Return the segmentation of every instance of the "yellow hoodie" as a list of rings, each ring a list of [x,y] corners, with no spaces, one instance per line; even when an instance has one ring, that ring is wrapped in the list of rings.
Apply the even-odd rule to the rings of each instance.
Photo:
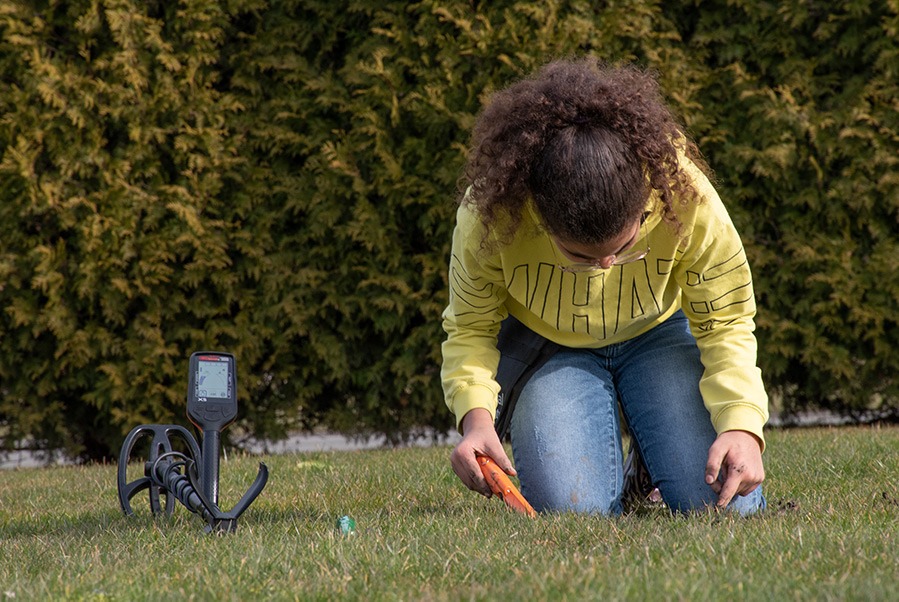
[[[635,247],[650,246],[651,252],[642,260],[605,270],[576,273],[560,271],[559,266],[569,263],[541,227],[535,210],[530,203],[511,243],[499,245],[492,232],[482,246],[484,227],[473,210],[463,203],[458,210],[449,271],[450,298],[442,319],[447,338],[443,345],[442,381],[447,405],[459,421],[472,409],[483,408],[495,415],[499,385],[494,381],[499,360],[496,339],[502,320],[510,313],[536,333],[563,346],[575,348],[599,348],[635,337],[659,324],[683,308],[699,347],[705,371],[699,386],[716,431],[745,430],[764,440],[762,430],[768,418],[767,397],[756,361],[757,346],[754,334],[755,304],[751,276],[743,245],[716,191],[705,176],[690,162],[685,167],[701,200],[677,208],[681,231],[662,221],[658,209],[649,215]],[[650,209],[659,201],[653,196]]]

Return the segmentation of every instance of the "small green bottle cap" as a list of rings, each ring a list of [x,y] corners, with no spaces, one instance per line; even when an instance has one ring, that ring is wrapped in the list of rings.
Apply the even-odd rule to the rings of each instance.
[[[356,523],[354,519],[347,515],[340,517],[337,521],[337,527],[342,535],[351,535],[355,533],[356,529]]]

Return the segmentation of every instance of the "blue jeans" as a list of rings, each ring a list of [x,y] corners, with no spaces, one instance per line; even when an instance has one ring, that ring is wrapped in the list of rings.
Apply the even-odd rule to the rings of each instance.
[[[564,349],[555,354],[524,386],[512,416],[511,433],[514,459],[524,495],[538,511],[569,511],[618,515],[622,510],[622,445],[618,403],[652,479],[669,508],[679,513],[711,506],[718,497],[704,479],[707,456],[716,434],[700,394],[699,381],[703,371],[699,350],[684,315],[680,311],[664,323],[634,339],[600,349]],[[761,486],[746,496],[736,496],[728,507],[741,514],[753,514],[766,506]]]

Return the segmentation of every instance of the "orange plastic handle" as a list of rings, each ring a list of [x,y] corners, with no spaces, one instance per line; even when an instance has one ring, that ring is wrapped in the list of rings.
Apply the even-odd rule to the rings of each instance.
[[[493,493],[499,496],[510,508],[531,518],[535,518],[537,515],[534,509],[521,494],[503,470],[488,456],[477,454],[477,459],[482,472]]]

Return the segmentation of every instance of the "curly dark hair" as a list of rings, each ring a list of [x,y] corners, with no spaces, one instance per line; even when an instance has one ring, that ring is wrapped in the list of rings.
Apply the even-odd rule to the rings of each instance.
[[[514,234],[521,222],[521,213],[528,198],[532,198],[543,222],[542,227],[562,240],[602,244],[618,235],[644,212],[651,190],[659,191],[664,220],[677,226],[674,202],[687,202],[696,196],[678,162],[678,148],[699,156],[663,100],[655,77],[635,67],[609,67],[592,58],[551,62],[531,76],[496,93],[476,121],[473,131],[473,144],[462,179],[471,189],[463,201],[470,204],[490,231],[496,231],[500,218],[506,226],[497,232],[501,240]]]

